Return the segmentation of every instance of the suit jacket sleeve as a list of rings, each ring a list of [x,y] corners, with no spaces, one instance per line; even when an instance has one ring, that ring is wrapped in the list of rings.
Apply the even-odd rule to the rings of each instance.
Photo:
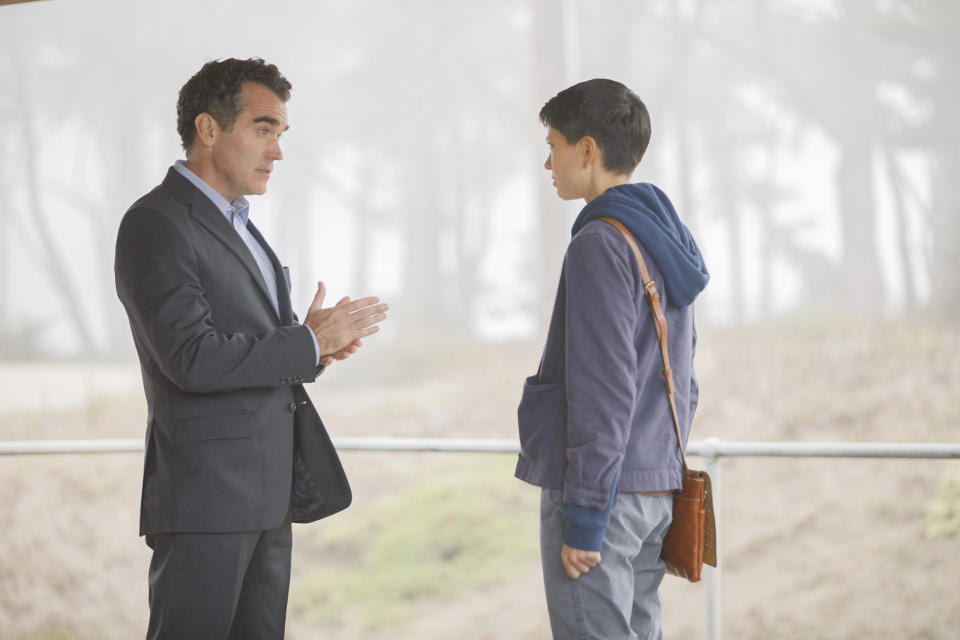
[[[115,267],[117,292],[130,317],[132,329],[162,372],[183,391],[213,392],[314,381],[317,374],[317,364],[309,328],[299,325],[265,327],[258,332],[223,332],[215,323],[203,288],[198,250],[180,223],[160,211],[140,206],[130,210],[125,216],[118,233]]]

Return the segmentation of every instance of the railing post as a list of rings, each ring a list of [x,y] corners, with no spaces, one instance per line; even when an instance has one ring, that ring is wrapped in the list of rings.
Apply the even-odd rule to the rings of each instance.
[[[721,441],[716,438],[706,438],[704,442],[704,453],[706,461],[706,470],[711,480],[713,506],[718,546],[717,553],[717,567],[713,568],[708,565],[704,567],[704,572],[706,592],[706,628],[708,640],[722,640],[722,613],[720,575],[722,563],[722,555],[720,551],[721,531],[721,504],[719,456]]]

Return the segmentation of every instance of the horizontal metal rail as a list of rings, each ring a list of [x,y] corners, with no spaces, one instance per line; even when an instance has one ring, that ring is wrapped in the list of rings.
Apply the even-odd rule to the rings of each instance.
[[[701,441],[689,442],[687,455],[706,458],[706,471],[711,475],[716,510],[718,537],[720,526],[720,495],[719,460],[724,457],[874,458],[927,459],[960,459],[960,443],[850,442],[724,441],[713,437]],[[515,453],[519,452],[519,441],[510,439],[416,438],[365,437],[333,437],[334,446],[342,451],[390,452],[395,451],[418,452],[454,452]],[[143,439],[101,439],[89,440],[0,441],[0,455],[114,453],[132,453],[144,451]],[[706,628],[708,640],[722,640],[720,565],[716,568],[705,567],[704,577],[706,602]]]
[[[355,451],[466,452],[515,453],[519,451],[519,444],[516,440],[439,438],[340,437],[332,439],[335,447],[342,451]],[[145,442],[141,439],[95,439],[93,440],[44,440],[22,441],[0,441],[0,455],[61,454],[92,453],[128,453],[143,452]]]
[[[725,441],[714,438],[708,438],[702,441],[690,443],[687,454],[708,458],[731,457],[831,457],[854,458],[930,458],[941,459],[960,458],[960,442],[950,443],[884,442],[800,442],[778,441]]]
[[[687,455],[709,458],[732,457],[816,457],[960,459],[960,443],[916,443],[840,442],[726,441],[714,438],[689,443]],[[349,437],[332,438],[337,449],[347,451],[381,451],[518,453],[519,441],[508,439]],[[144,447],[143,439],[95,439],[91,440],[58,440],[0,441],[0,455],[142,452]]]

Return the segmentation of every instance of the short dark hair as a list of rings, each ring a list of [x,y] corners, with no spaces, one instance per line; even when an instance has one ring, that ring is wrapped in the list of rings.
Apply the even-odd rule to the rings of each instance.
[[[622,83],[607,79],[592,79],[574,85],[560,92],[543,106],[539,114],[541,123],[560,132],[569,144],[573,144],[588,135],[594,138],[602,153],[604,169],[616,173],[630,174],[640,162],[647,148],[651,134],[651,125],[648,111],[638,96]]]
[[[292,85],[273,64],[267,64],[260,58],[241,60],[231,58],[220,61],[216,60],[207,63],[181,87],[177,104],[177,127],[184,151],[189,152],[195,140],[196,135],[195,118],[202,113],[209,113],[223,130],[230,130],[241,110],[241,95],[245,83],[254,83],[262,85],[269,89],[285,102],[289,100]]]

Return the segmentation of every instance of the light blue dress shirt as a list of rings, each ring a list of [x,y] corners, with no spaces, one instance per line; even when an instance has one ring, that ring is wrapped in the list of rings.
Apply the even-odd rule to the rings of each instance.
[[[249,217],[249,203],[243,195],[231,203],[198,176],[186,167],[183,160],[177,160],[174,165],[175,169],[210,199],[226,218],[247,246],[255,260],[260,270],[270,295],[270,300],[277,317],[280,318],[278,294],[276,279],[276,272],[264,248],[256,240],[247,228]],[[317,361],[320,359],[319,346],[315,335],[311,329],[310,334],[313,339]]]

